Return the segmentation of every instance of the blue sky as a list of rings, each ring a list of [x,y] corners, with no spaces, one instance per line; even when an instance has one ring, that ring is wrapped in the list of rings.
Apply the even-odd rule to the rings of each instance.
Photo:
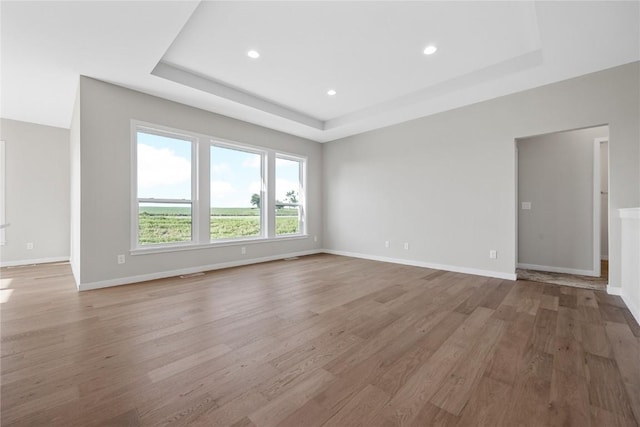
[[[138,132],[138,198],[190,198],[191,160],[191,143],[186,141]],[[232,149],[212,146],[210,153],[211,177],[211,207],[250,207],[251,194],[260,192],[261,185],[260,170],[260,156],[256,154]],[[294,190],[298,191],[299,162],[283,159],[276,159],[276,199],[284,200],[286,191]]]

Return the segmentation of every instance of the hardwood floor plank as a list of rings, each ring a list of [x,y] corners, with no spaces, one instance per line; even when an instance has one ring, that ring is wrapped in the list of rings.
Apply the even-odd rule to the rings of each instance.
[[[581,325],[582,331],[582,344],[584,351],[603,357],[612,358],[613,356],[612,349],[604,326],[595,324],[585,323]]]
[[[208,393],[194,396],[188,395],[177,398],[157,409],[144,415],[141,419],[142,425],[157,425],[184,426],[188,425],[202,414],[212,409],[218,407],[216,400]]]
[[[80,396],[78,391],[78,387],[73,386],[68,388],[33,399],[28,400],[16,405],[8,404],[2,411],[2,425],[10,424],[31,413],[54,407],[59,405],[78,400]]]
[[[558,312],[545,309],[538,309],[533,330],[533,334],[531,338],[531,345],[535,351],[542,351],[553,354],[555,349],[554,350],[556,331],[556,325],[558,316]]]
[[[0,309],[0,421],[3,426],[56,426],[67,427],[171,425],[255,427],[277,425],[307,427],[326,425],[408,426],[509,426],[522,425],[637,426],[640,413],[640,332],[621,298],[600,292],[525,281],[510,281],[323,254],[209,272],[193,277],[161,279],[138,284],[78,293],[68,263],[0,269],[2,284],[11,290],[11,297]]]
[[[176,374],[192,368],[202,363],[206,363],[210,360],[229,352],[231,348],[224,344],[220,344],[210,348],[190,355],[155,369],[154,369],[147,374],[153,383],[157,382]]]
[[[496,287],[491,290],[485,294],[481,301],[479,305],[483,307],[495,310],[501,305],[504,300],[506,296],[510,291],[514,285],[514,282],[503,280],[501,280]]]
[[[523,356],[519,361],[518,374],[505,414],[503,425],[507,426],[524,425],[547,425],[549,418],[549,411],[548,407],[550,394],[553,366],[553,356],[545,352],[529,350]]]
[[[142,425],[136,410],[132,409],[122,414],[110,419],[101,424],[105,427],[110,426],[137,427]]]
[[[616,364],[614,360],[586,353],[585,357],[589,390],[589,398],[591,405],[597,406],[625,418],[634,418],[626,393],[624,385]]]
[[[549,425],[560,426],[583,426],[587,427],[591,425],[591,419],[587,381],[585,377],[566,372],[554,368],[552,376],[549,409]]]
[[[389,396],[381,390],[372,385],[368,385],[358,393],[344,406],[325,423],[321,425],[328,427],[357,426],[362,426],[366,427],[372,424],[378,410],[389,400]]]
[[[610,322],[613,322],[627,324],[627,320],[621,308],[617,306],[606,304],[600,304],[599,307],[603,320]]]
[[[396,393],[389,403],[386,416],[394,419],[401,424],[409,423],[413,421],[422,407],[433,397],[450,372],[472,344],[474,336],[481,331],[493,312],[492,310],[479,307],[471,314],[451,336],[408,380]]]
[[[584,368],[584,351],[582,341],[583,334],[581,322],[578,321],[578,310],[566,307],[560,307],[558,311],[557,326],[553,350],[554,358],[554,369],[562,371],[574,375],[584,377],[586,374]]]
[[[457,425],[461,427],[466,426],[485,426],[489,427],[503,425],[502,421],[506,410],[505,402],[509,402],[509,396],[512,390],[512,386],[483,375],[478,385],[475,393],[473,393],[469,401],[464,408],[461,414]]]
[[[267,427],[276,425],[296,410],[297,408],[305,403],[325,387],[330,381],[334,379],[333,375],[322,369],[318,369],[304,381],[250,414],[249,419],[257,425]]]
[[[447,379],[431,399],[432,403],[454,415],[459,416],[462,410],[466,405],[482,376],[489,360],[495,350],[495,345],[502,334],[504,327],[504,322],[494,319],[490,319],[485,329],[479,333],[476,343],[450,373]]]
[[[610,322],[606,324],[605,329],[611,343],[615,359],[631,405],[636,420],[640,419],[640,371],[637,366],[640,364],[640,343],[631,332],[627,325]]]
[[[398,391],[415,372],[449,337],[464,321],[468,317],[460,313],[452,312],[447,312],[437,324],[431,328],[427,334],[417,342],[400,357],[395,362],[390,365],[386,373],[377,380],[373,384],[385,391],[390,395],[395,395]]]
[[[591,425],[595,427],[597,426],[618,427],[637,427],[638,425],[634,420],[627,418],[622,417],[603,409],[596,406],[590,406]]]
[[[412,427],[421,427],[427,425],[441,427],[452,427],[457,425],[459,421],[459,418],[429,402],[427,402],[421,409],[410,425]]]

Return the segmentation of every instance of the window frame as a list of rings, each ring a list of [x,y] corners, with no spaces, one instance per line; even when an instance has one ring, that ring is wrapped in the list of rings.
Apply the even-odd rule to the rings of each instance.
[[[132,199],[131,212],[132,216],[131,227],[131,250],[142,250],[186,246],[190,246],[197,243],[200,223],[198,189],[198,172],[199,158],[198,153],[199,139],[196,135],[162,126],[136,121],[132,121],[132,132],[131,177]],[[138,160],[137,162],[138,132],[169,138],[182,140],[191,144],[191,199],[174,199],[138,198]],[[141,203],[187,204],[191,204],[191,237],[189,241],[165,242],[153,244],[140,244],[139,237],[139,211]]]
[[[138,255],[240,245],[273,241],[307,239],[306,196],[308,157],[301,155],[197,133],[132,119],[130,141],[131,147],[130,184],[130,255]],[[261,178],[260,235],[225,239],[211,239],[211,208],[210,191],[211,169],[211,149],[214,146],[261,155],[260,174]],[[138,135],[140,131],[145,133],[191,141],[191,201],[182,199],[138,199],[137,157]],[[140,201],[144,202],[191,203],[192,210],[191,241],[173,242],[139,245],[139,205]],[[299,233],[276,235],[275,223],[276,219],[275,205],[276,195],[276,162],[278,158],[300,162],[299,174],[300,186],[299,203]]]
[[[9,224],[7,223],[6,214],[6,144],[4,140],[0,140],[0,246],[6,246],[6,228]]]
[[[208,151],[209,149],[209,160],[211,147],[223,148],[247,153],[260,155],[260,179],[261,183],[260,196],[260,234],[257,236],[243,236],[231,238],[219,239],[212,239],[210,229],[211,225],[209,216],[208,229],[209,243],[216,245],[227,243],[248,241],[255,240],[262,240],[268,238],[268,221],[266,220],[267,214],[264,201],[267,193],[266,179],[267,171],[268,150],[255,146],[233,142],[218,138],[209,139]],[[209,208],[211,209],[210,190],[207,196]],[[211,176],[210,172],[211,164],[209,161],[209,182]]]
[[[295,233],[277,234],[274,223],[274,238],[280,239],[297,236],[307,236],[306,221],[306,180],[307,158],[306,156],[301,156],[288,153],[278,152],[274,152],[274,175],[277,180],[277,160],[280,159],[298,162],[299,166],[299,174],[298,172],[299,186],[298,203],[296,204],[286,203],[278,204],[284,206],[298,206],[298,226],[299,232]],[[275,198],[276,188],[276,183],[274,182],[273,194]],[[277,219],[277,217],[274,209],[274,219]]]

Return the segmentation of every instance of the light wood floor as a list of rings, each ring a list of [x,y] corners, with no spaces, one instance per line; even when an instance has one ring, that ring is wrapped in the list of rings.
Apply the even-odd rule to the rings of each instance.
[[[601,292],[522,281],[514,282],[329,255],[321,255],[206,273],[202,276],[159,280],[142,284],[77,293],[67,264],[2,269],[3,302],[1,317],[1,425],[94,426],[178,425],[225,426],[282,426],[507,425],[636,426],[640,417],[640,329],[620,299]]]

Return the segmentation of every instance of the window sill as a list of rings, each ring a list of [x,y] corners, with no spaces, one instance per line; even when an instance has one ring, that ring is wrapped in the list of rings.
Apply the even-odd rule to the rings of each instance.
[[[236,246],[246,245],[258,243],[270,243],[283,241],[308,239],[310,236],[306,234],[298,234],[296,235],[288,235],[271,238],[255,238],[239,239],[222,241],[200,244],[188,243],[190,244],[177,244],[169,246],[156,246],[144,248],[137,248],[131,249],[129,253],[133,256],[184,251],[217,248]]]

